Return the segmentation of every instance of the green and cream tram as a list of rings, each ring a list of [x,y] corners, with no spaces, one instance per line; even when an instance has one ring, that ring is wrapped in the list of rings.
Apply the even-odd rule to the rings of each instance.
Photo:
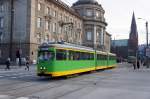
[[[37,74],[40,76],[47,76],[56,77],[70,75],[85,72],[92,71],[100,69],[103,69],[112,68],[116,66],[116,58],[115,54],[98,51],[96,51],[91,48],[82,46],[78,46],[73,44],[47,44],[45,43],[41,45],[38,50],[38,59],[37,70]]]

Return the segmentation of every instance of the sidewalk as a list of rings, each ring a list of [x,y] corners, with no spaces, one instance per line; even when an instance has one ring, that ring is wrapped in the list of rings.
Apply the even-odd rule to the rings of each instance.
[[[13,69],[11,70],[18,69],[22,69],[23,67],[23,69],[27,66],[23,65],[22,66],[14,65],[10,65],[10,70]],[[6,66],[7,65],[0,65],[0,71],[5,70]],[[30,67],[31,68],[32,67],[37,65],[35,65],[31,64]]]
[[[121,63],[118,63],[118,64],[117,68],[121,68],[132,69],[134,70],[133,64],[125,62]],[[147,66],[140,65],[139,71],[140,70],[150,70],[150,68],[145,67]],[[137,67],[136,70],[138,70]]]

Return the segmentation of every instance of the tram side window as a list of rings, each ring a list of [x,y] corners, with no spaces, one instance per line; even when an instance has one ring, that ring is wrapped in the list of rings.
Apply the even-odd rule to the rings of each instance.
[[[109,56],[109,60],[112,60],[114,58],[111,56]]]
[[[66,50],[56,50],[56,60],[66,60],[67,58],[67,54]]]
[[[110,56],[110,60],[115,60],[115,56]]]
[[[79,53],[74,51],[69,51],[69,60],[79,60],[80,58],[79,57]]]
[[[94,54],[92,53],[90,53],[90,60],[94,60]]]
[[[105,55],[97,54],[97,60],[105,60]]]
[[[86,53],[82,52],[80,52],[80,60],[87,60],[87,57]]]
[[[93,60],[94,58],[94,54],[90,53],[82,52],[73,51],[69,51],[69,60]]]
[[[97,60],[101,60],[101,55],[99,54],[97,54]]]
[[[109,60],[113,60],[113,57],[111,56],[109,56]]]
[[[44,51],[40,51],[38,57],[39,55],[39,60],[41,60],[48,61],[53,59],[54,57],[54,53],[52,52]]]
[[[82,52],[80,52],[80,60],[94,60],[94,54],[90,53]]]
[[[104,55],[103,54],[101,59],[103,60],[106,60],[106,56]]]

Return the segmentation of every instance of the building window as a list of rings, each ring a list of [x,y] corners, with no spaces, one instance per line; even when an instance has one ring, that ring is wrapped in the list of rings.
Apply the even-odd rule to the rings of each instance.
[[[101,28],[101,32],[99,33],[100,35],[99,34],[100,38],[100,45],[104,45],[104,32],[103,28]]]
[[[48,42],[49,42],[49,35],[46,35],[45,37],[45,41]]]
[[[45,26],[46,24],[46,30],[49,30],[49,21],[46,21]]]
[[[92,40],[92,32],[87,32],[86,35],[87,36],[87,40]]]
[[[0,3],[0,12],[3,12],[4,11],[4,7],[3,3]]]
[[[2,34],[4,33],[0,32],[0,44],[1,42],[3,34],[2,36]]]
[[[53,17],[56,17],[56,11],[53,11]]]
[[[95,14],[96,18],[99,18],[100,16],[100,14],[97,10]]]
[[[49,15],[50,13],[50,8],[48,6],[46,9],[46,14]]]
[[[55,24],[54,22],[52,27],[54,27],[52,29],[54,34],[55,31],[56,33],[56,22]]]
[[[41,28],[42,26],[42,18],[37,18],[37,28]]]
[[[37,35],[37,39],[39,44],[42,42],[41,35],[39,32]]]
[[[4,26],[4,18],[0,17],[0,28],[3,28]]]
[[[92,10],[87,10],[86,13],[87,16],[90,17],[92,16]]]
[[[41,11],[41,3],[38,3],[38,11]]]

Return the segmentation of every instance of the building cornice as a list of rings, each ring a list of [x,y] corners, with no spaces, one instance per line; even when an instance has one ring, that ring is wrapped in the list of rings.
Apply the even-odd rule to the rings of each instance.
[[[113,36],[111,34],[106,31],[106,34],[110,36]]]
[[[109,25],[105,22],[100,20],[86,19],[83,19],[83,21],[88,22],[88,21],[93,22],[99,22],[105,25],[105,26]]]
[[[46,1],[52,2],[57,5],[57,6],[62,8],[63,9],[64,9],[73,15],[74,15],[79,18],[82,19],[83,19],[77,12],[66,4],[60,0],[48,0]]]

